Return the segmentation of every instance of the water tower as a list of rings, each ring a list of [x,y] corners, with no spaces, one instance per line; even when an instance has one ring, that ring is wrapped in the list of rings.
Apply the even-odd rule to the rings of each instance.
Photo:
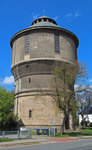
[[[43,16],[33,21],[31,26],[30,27],[20,31],[15,34],[11,39],[10,43],[12,50],[12,59],[11,72],[13,73],[15,81],[15,104],[14,113],[18,115],[20,121],[19,122],[20,126],[33,127],[48,127],[51,125],[56,128],[59,129],[62,121],[62,115],[58,110],[51,96],[50,96],[45,93],[50,91],[50,80],[52,76],[52,72],[55,62],[63,62],[74,63],[75,60],[77,60],[77,55],[78,39],[75,34],[69,31],[58,26],[56,22],[52,19],[46,16]]]

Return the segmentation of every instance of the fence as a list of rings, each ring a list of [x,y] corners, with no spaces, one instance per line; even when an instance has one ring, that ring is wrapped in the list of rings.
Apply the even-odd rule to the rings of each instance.
[[[31,130],[29,131],[24,131],[26,132],[22,131],[24,132],[20,131],[1,131],[0,134],[0,138],[4,138],[15,139],[19,139],[32,138],[32,131]]]
[[[12,131],[0,131],[0,138],[4,138],[15,139],[23,139],[28,138],[26,139],[31,138],[32,138],[32,134],[33,136],[38,135],[44,135],[51,136],[55,136],[55,128],[33,128],[35,129],[26,130]]]

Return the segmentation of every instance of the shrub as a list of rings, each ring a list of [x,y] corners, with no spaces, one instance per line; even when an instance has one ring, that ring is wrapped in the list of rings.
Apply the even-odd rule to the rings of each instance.
[[[90,122],[89,125],[90,128],[92,128],[92,122]]]

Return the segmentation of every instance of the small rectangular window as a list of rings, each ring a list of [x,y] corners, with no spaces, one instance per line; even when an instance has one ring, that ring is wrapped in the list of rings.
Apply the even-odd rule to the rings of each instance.
[[[26,35],[25,38],[25,54],[29,54],[30,42],[30,35]]]
[[[29,110],[29,117],[32,117],[32,110]]]
[[[55,33],[54,38],[55,49],[55,53],[60,53],[60,49],[59,42],[59,36],[60,35],[56,34]]]
[[[29,83],[31,83],[31,78],[29,78]]]
[[[12,64],[15,64],[15,59],[16,47],[16,40],[13,45],[13,46],[12,50],[13,48],[12,55]]]

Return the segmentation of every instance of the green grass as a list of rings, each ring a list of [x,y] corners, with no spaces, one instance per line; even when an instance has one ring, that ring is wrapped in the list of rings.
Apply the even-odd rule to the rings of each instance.
[[[0,138],[0,142],[4,142],[13,141],[11,139],[5,138]]]
[[[69,135],[65,134],[57,133],[56,132],[55,137],[69,137]]]
[[[87,133],[92,133],[92,128],[83,128],[85,129],[81,129],[80,132]]]
[[[56,133],[56,135],[54,136],[59,137],[72,137],[85,136],[92,136],[92,129],[87,128],[89,129],[82,129],[78,131],[70,131],[63,133],[65,134]]]

